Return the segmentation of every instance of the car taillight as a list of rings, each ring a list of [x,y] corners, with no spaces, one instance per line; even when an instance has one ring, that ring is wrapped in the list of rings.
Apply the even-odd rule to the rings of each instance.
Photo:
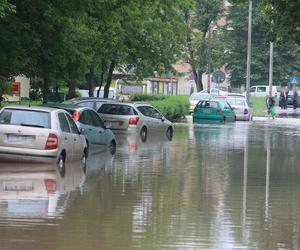
[[[80,116],[80,112],[78,111],[74,111],[72,117],[75,122],[77,122],[79,120]]]
[[[244,113],[245,115],[248,114],[248,109],[244,109]]]
[[[56,149],[58,146],[58,139],[56,134],[50,133],[47,139],[46,145],[45,146],[45,150],[49,150]]]
[[[193,111],[194,113],[197,112],[197,108],[194,108]]]
[[[44,179],[44,183],[47,191],[47,193],[52,193],[56,192],[56,186],[57,188],[56,184],[56,180],[54,179]]]
[[[138,121],[139,121],[139,117],[131,117],[129,120],[129,125],[137,125]]]
[[[221,114],[222,113],[222,109],[217,109],[217,114]]]

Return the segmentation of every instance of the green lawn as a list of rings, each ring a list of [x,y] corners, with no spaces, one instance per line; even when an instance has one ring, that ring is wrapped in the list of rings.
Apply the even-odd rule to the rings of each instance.
[[[266,113],[266,98],[262,97],[251,97],[250,100],[250,102],[253,106],[253,115],[256,116],[260,116],[260,117],[268,115]],[[276,99],[275,104],[275,106],[278,106],[278,99]]]

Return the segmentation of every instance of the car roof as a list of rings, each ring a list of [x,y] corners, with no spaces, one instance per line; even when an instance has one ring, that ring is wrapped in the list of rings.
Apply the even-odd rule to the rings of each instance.
[[[52,112],[57,110],[57,108],[46,106],[29,106],[31,107],[27,106],[18,105],[15,105],[11,106],[2,107],[5,109],[16,109],[37,111]]]
[[[92,97],[76,97],[78,98],[74,98],[66,100],[64,103],[72,103],[84,101],[101,101],[108,102],[106,101],[111,101],[114,99],[108,98]]]
[[[55,109],[62,109],[68,111],[74,111],[76,110],[82,112],[80,111],[87,110],[93,110],[93,109],[88,107],[84,107],[78,106],[74,104],[55,103],[50,103],[52,104],[44,104],[48,107]]]
[[[228,98],[245,98],[247,97],[243,94],[237,93],[229,93],[228,96]]]

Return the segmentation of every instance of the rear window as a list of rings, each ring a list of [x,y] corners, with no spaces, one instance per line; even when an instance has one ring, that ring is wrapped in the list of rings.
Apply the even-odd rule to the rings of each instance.
[[[227,99],[227,100],[230,105],[245,106],[246,106],[245,101],[245,100],[237,98],[233,98],[231,99]]]
[[[17,125],[34,127],[49,128],[50,128],[50,113],[41,111],[24,110],[12,109],[4,109],[0,114],[0,124],[4,124]]]
[[[191,96],[191,100],[197,100],[206,99],[210,99],[210,95],[208,94],[194,94]]]
[[[123,115],[137,115],[136,111],[132,107],[128,105],[110,104],[103,104],[98,111],[100,113],[106,114]]]

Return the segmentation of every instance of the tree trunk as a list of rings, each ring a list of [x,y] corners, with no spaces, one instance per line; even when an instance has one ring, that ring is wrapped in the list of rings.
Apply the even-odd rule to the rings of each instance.
[[[69,80],[68,86],[69,84],[69,89],[67,97],[67,99],[75,98],[76,92],[76,86],[75,81],[71,80],[70,82]]]
[[[115,64],[114,59],[110,64],[110,65],[107,78],[105,87],[104,88],[104,98],[108,98],[109,94],[109,89],[112,81],[113,71],[115,67]]]
[[[94,75],[94,69],[92,65],[89,70],[88,79],[87,78],[88,82],[88,89],[89,91],[88,90],[89,97],[93,97],[94,96],[93,91]]]
[[[99,98],[101,89],[103,85],[104,79],[105,70],[106,66],[105,68],[105,63],[103,59],[102,62],[101,73],[100,77],[99,86],[97,93],[97,97]]]
[[[202,91],[204,89],[202,80],[202,76],[204,72],[203,72],[199,70],[197,71],[198,79],[197,86],[199,86],[199,91]]]
[[[49,92],[48,80],[45,76],[43,80],[42,96],[43,100],[43,104],[46,104],[48,101],[48,90]]]

